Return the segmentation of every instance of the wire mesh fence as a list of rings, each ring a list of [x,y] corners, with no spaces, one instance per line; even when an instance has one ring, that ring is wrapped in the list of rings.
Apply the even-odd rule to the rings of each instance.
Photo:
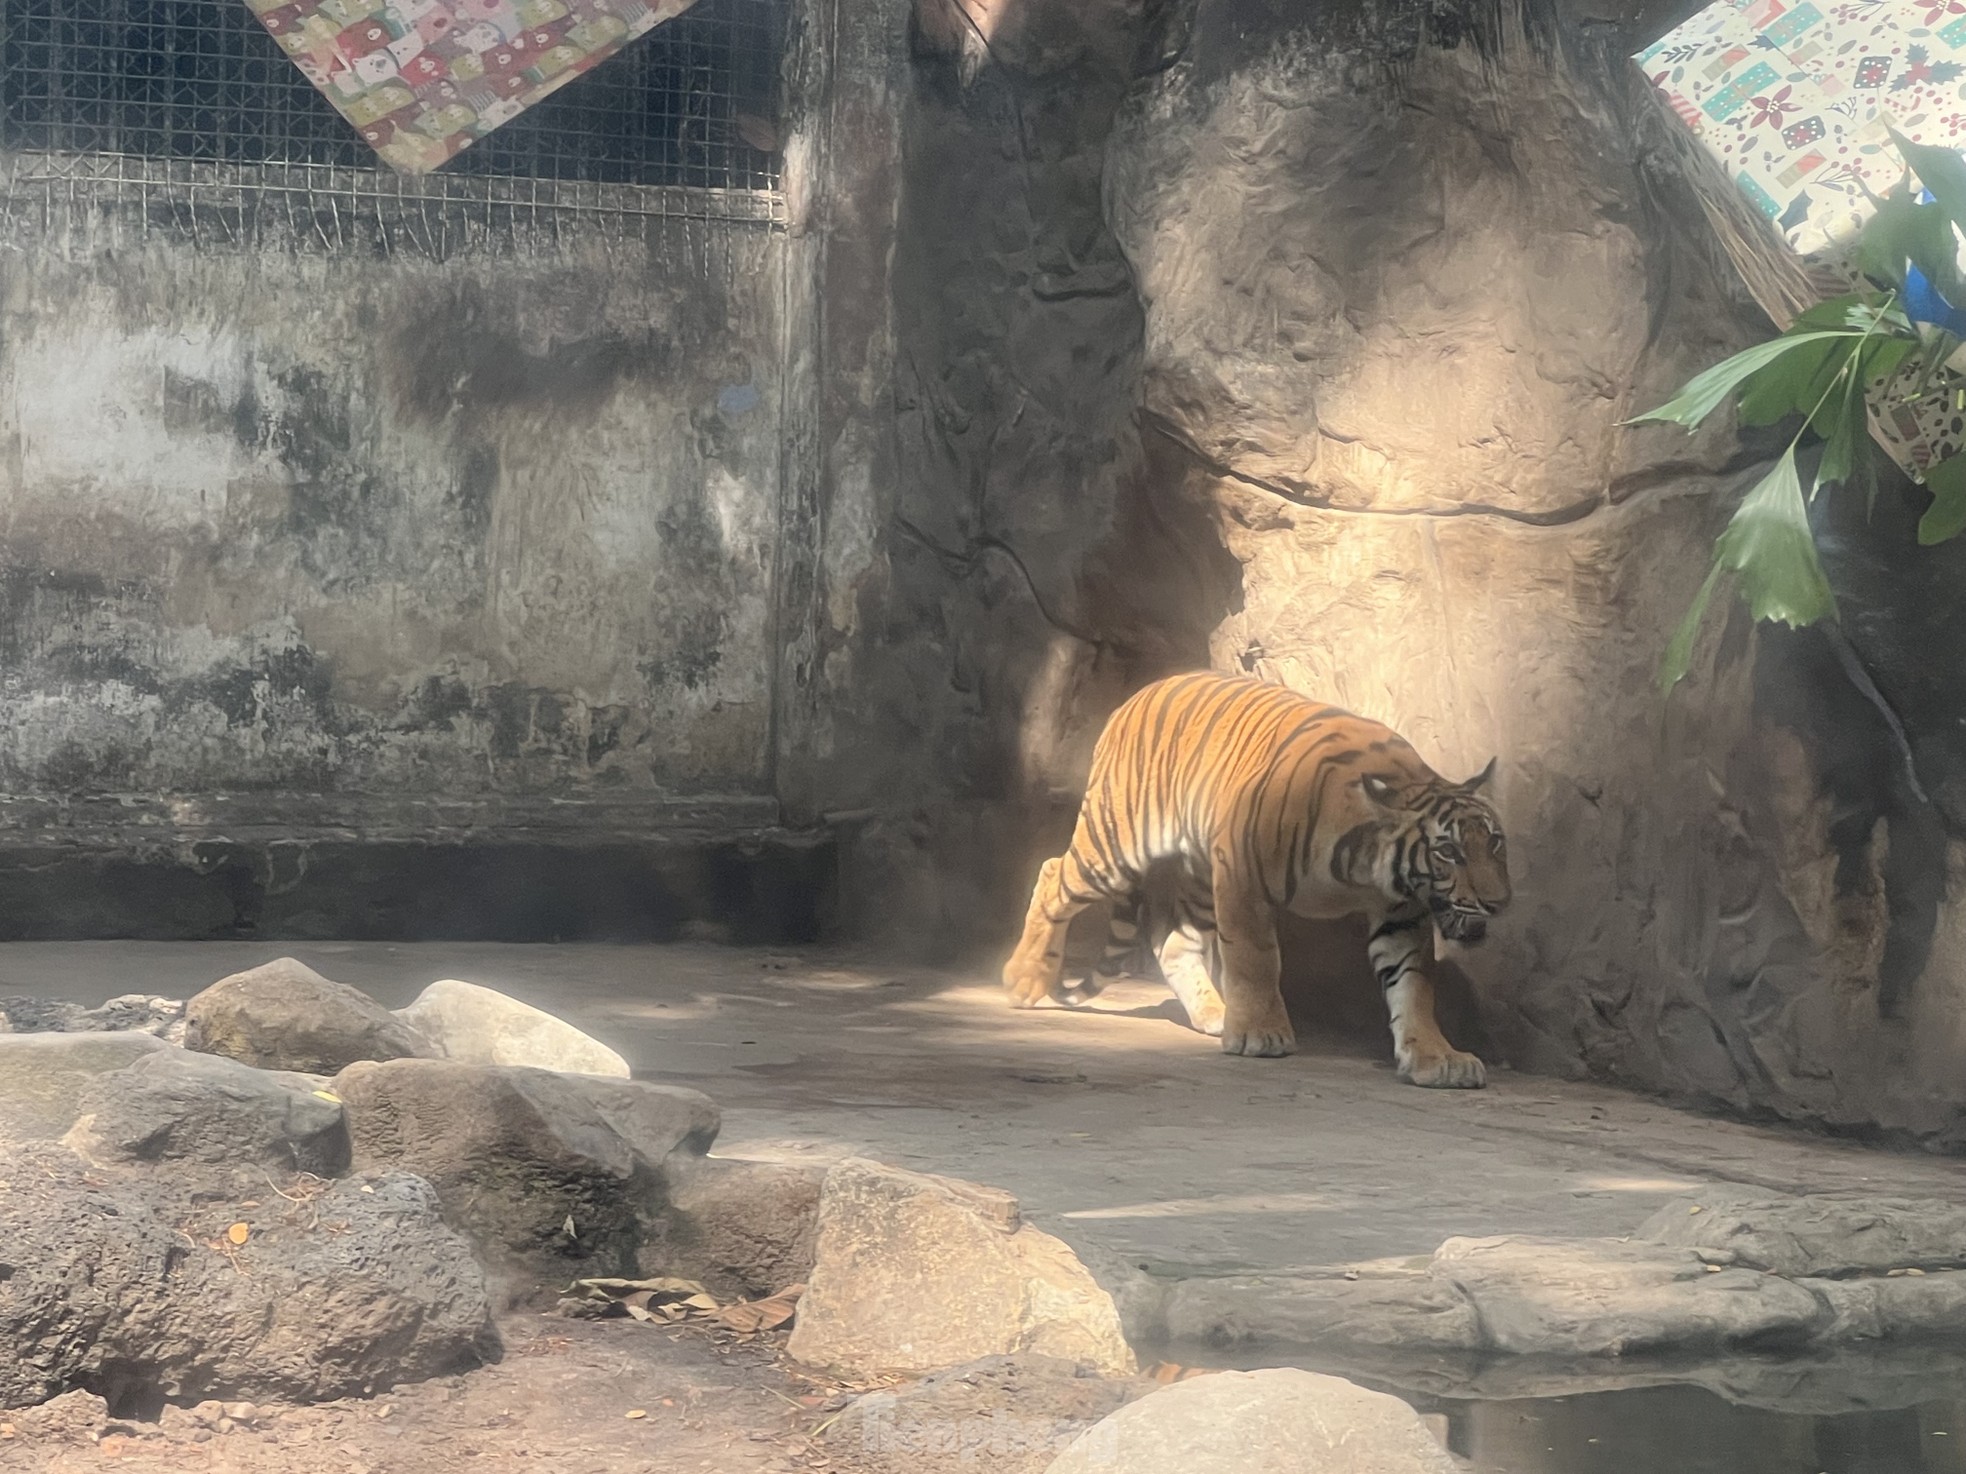
[[[788,0],[704,0],[477,142],[434,175],[408,179],[389,170],[279,49],[243,0],[0,0],[0,146],[10,155],[5,187],[139,191],[148,205],[182,190],[203,190],[206,201],[268,193],[303,198],[305,211],[456,205],[486,213],[557,211],[770,222],[781,217],[775,115]]]

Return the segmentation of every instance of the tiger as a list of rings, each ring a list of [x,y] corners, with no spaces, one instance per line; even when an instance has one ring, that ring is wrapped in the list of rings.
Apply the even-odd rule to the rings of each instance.
[[[1497,763],[1461,784],[1444,780],[1391,728],[1260,679],[1203,672],[1168,677],[1142,688],[1113,712],[1096,745],[1088,785],[1067,853],[1043,862],[1020,938],[1001,975],[1012,1007],[1088,1002],[1146,946],[1194,1027],[1233,1055],[1275,1057],[1295,1052],[1295,1035],[1281,995],[1277,910],[1322,920],[1364,914],[1370,924],[1368,954],[1387,1000],[1398,1076],[1414,1085],[1437,1088],[1482,1088],[1487,1078],[1482,1060],[1451,1045],[1437,1023],[1430,977],[1435,929],[1454,942],[1476,944],[1512,898],[1504,834],[1495,810],[1483,796]],[[1074,916],[1099,900],[1113,907],[1106,947],[1089,974],[1069,987],[1062,983],[1066,932]]]

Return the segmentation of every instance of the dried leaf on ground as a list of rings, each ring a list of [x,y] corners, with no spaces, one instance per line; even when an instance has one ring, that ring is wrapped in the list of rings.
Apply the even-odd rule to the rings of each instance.
[[[742,1334],[752,1334],[760,1331],[778,1329],[791,1321],[796,1313],[796,1306],[806,1287],[802,1283],[781,1290],[766,1298],[724,1306],[716,1312],[715,1319],[720,1323]]]
[[[660,1277],[651,1279],[590,1278],[576,1281],[570,1293],[582,1295],[586,1298],[618,1300],[632,1294],[645,1292],[654,1297],[678,1298],[708,1294],[706,1287],[693,1280]]]
[[[797,1284],[755,1301],[722,1303],[697,1281],[675,1278],[632,1279],[596,1278],[579,1280],[568,1291],[569,1298],[606,1307],[604,1314],[617,1310],[640,1323],[698,1323],[714,1325],[746,1337],[785,1327],[795,1316],[797,1303],[805,1288]]]
[[[661,1277],[649,1279],[595,1278],[576,1281],[567,1293],[570,1300],[593,1306],[602,1317],[620,1312],[640,1323],[672,1323],[698,1316],[706,1316],[719,1309],[719,1303],[698,1281]]]

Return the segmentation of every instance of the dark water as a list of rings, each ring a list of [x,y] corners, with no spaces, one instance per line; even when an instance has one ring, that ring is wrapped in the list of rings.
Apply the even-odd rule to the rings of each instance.
[[[1363,1363],[1354,1359],[1236,1357],[1195,1347],[1167,1359],[1194,1366],[1300,1365],[1400,1396],[1432,1420],[1450,1449],[1480,1474],[1966,1474],[1966,1346],[1873,1346],[1866,1350],[1793,1357],[1740,1357],[1700,1362],[1540,1362],[1532,1359],[1422,1358]]]
[[[1966,1474],[1966,1394],[1906,1407],[1815,1414],[1738,1405],[1702,1387],[1666,1385],[1559,1397],[1503,1401],[1464,1401],[1410,1397],[1424,1411],[1445,1415],[1448,1446],[1483,1474]]]

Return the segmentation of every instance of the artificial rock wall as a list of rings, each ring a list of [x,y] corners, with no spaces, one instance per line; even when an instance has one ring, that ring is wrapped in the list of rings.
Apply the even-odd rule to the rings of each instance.
[[[1704,574],[1713,535],[1769,450],[1728,433],[1621,428],[1693,372],[1770,331],[1715,250],[1626,56],[1681,17],[1683,6],[1606,15],[1589,5],[1305,8],[1273,0],[1199,0],[1180,6],[989,6],[987,37],[942,23],[923,0],[903,124],[892,309],[903,487],[883,555],[882,608],[907,600],[973,701],[929,700],[937,735],[962,734],[966,761],[935,760],[1006,809],[1070,791],[1099,718],[1131,685],[1183,660],[1274,677],[1396,725],[1452,778],[1499,756],[1498,800],[1510,831],[1518,901],[1486,947],[1449,960],[1460,1031],[1492,1056],[1534,1071],[1602,1077],[1740,1109],[1956,1143],[1966,1130],[1966,973],[1946,884],[1958,705],[1933,622],[1958,555],[1917,550],[1907,531],[1919,493],[1894,484],[1873,523],[1827,506],[1825,532],[1850,616],[1839,632],[1759,633],[1722,618],[1693,679],[1667,702],[1653,681],[1663,644]],[[1342,927],[1289,949],[1304,1020],[1368,1017],[1371,1005]],[[900,866],[932,909],[1014,929],[1014,900],[950,885],[950,865]],[[986,847],[972,820],[918,817],[904,854]],[[1003,841],[996,871],[1027,883],[1033,860]],[[1060,820],[1028,816],[1021,832],[1058,836]]]

